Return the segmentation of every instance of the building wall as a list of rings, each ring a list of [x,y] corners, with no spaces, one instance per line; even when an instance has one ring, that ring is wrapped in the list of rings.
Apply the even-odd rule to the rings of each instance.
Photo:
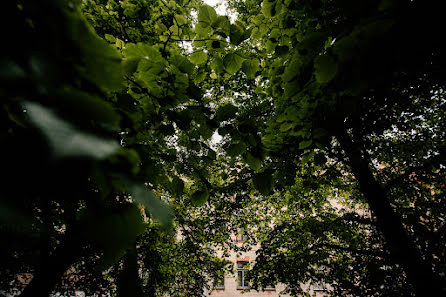
[[[210,291],[205,295],[216,297],[234,297],[238,296],[249,297],[276,297],[280,296],[289,297],[289,294],[280,294],[285,288],[285,284],[276,284],[275,289],[266,289],[263,291],[257,291],[253,290],[247,291],[237,288],[237,262],[241,261],[245,262],[249,262],[251,267],[252,267],[255,262],[256,253],[255,253],[258,247],[253,247],[250,251],[241,253],[241,255],[237,255],[235,252],[231,252],[230,257],[225,257],[225,259],[231,261],[234,265],[234,270],[233,274],[229,275],[225,275],[225,282],[224,289],[215,289]],[[316,297],[320,297],[324,296],[323,291],[314,291]],[[218,256],[222,256],[221,252]]]

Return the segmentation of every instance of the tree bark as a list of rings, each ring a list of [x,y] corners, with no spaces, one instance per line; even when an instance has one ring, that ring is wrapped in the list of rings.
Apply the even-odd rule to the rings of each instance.
[[[371,210],[377,218],[378,225],[383,235],[391,255],[397,264],[401,265],[407,275],[409,281],[413,286],[417,297],[432,296],[445,296],[445,289],[439,277],[434,274],[431,267],[423,258],[415,244],[410,238],[399,217],[392,207],[386,193],[383,188],[375,178],[369,167],[369,162],[359,147],[354,143],[345,131],[338,139],[348,159],[349,164],[355,177],[359,184],[360,190],[364,195],[368,203]]]
[[[137,255],[136,242],[132,247],[128,249],[126,254],[123,259],[123,266],[118,278],[118,284],[117,282],[118,290],[118,297],[142,297],[143,293],[141,285],[141,280],[139,275],[139,271]]]
[[[81,254],[82,248],[82,244],[80,238],[77,234],[69,232],[66,236],[64,240],[47,259],[46,263],[42,263],[41,267],[35,273],[29,285],[24,289],[20,295],[20,297],[48,297],[51,293],[64,274],[75,262]]]

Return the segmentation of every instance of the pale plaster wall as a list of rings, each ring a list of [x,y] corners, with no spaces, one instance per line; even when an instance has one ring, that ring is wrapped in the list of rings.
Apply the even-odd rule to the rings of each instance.
[[[251,267],[255,263],[255,259],[256,255],[255,253],[258,248],[259,247],[255,246],[251,250],[247,252],[242,252],[238,257],[235,252],[231,252],[229,257],[223,257],[233,263],[234,263],[234,270],[232,275],[225,275],[225,289],[215,289],[210,291],[205,295],[216,297],[234,297],[238,296],[242,297],[276,297],[280,296],[289,297],[289,294],[279,294],[285,289],[285,285],[281,284],[276,284],[275,290],[267,290],[258,292],[253,290],[246,292],[243,290],[237,288],[237,278],[236,263],[239,261],[246,261],[250,263]],[[324,296],[323,291],[315,291],[315,296],[318,297]],[[219,256],[223,258],[221,252],[217,252]]]

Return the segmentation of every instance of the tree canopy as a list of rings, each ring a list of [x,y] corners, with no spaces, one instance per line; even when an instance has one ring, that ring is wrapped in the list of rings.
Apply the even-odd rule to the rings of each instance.
[[[259,0],[227,1],[236,20],[217,14],[214,8],[194,0],[131,0],[39,1],[22,0],[4,5],[12,20],[0,66],[2,163],[4,170],[0,204],[0,232],[5,243],[1,248],[0,290],[20,288],[22,276],[32,275],[32,279],[19,296],[48,296],[52,292],[81,288],[89,294],[102,293],[120,296],[199,296],[221,270],[231,270],[230,264],[216,256],[216,249],[240,249],[230,237],[241,229],[248,230],[249,244],[260,243],[256,264],[250,273],[254,290],[281,281],[292,296],[303,295],[301,284],[327,284],[327,293],[336,296],[427,296],[445,294],[445,103],[444,92],[446,85],[444,37],[435,28],[441,28],[441,11],[436,1],[382,0]]]

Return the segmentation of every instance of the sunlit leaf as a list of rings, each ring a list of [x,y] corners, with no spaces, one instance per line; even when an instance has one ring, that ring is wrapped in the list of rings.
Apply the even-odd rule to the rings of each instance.
[[[202,51],[200,51],[192,53],[189,57],[190,60],[193,64],[198,65],[205,63],[206,63],[208,55],[207,53]]]

